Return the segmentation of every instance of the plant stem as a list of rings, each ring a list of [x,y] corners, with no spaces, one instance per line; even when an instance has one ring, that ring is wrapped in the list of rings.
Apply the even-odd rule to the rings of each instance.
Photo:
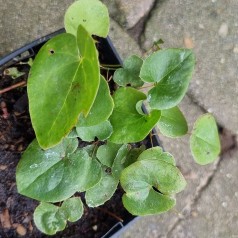
[[[123,222],[123,219],[112,213],[111,212],[104,209],[100,207],[98,207],[96,208],[104,212],[105,213],[106,213],[111,216],[118,220],[118,221]]]
[[[22,82],[17,83],[8,87],[4,89],[0,90],[0,94],[2,94],[7,92],[11,90],[19,87],[24,86],[26,85],[26,81],[22,81]]]

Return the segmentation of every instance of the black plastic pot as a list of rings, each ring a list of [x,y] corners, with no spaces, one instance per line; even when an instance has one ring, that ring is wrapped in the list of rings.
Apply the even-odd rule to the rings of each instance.
[[[53,37],[66,31],[62,29],[55,32],[30,43],[23,47],[22,47],[6,56],[0,59],[0,73],[6,68],[10,67],[15,64],[22,61],[26,61],[30,58],[34,58],[42,46],[49,40]],[[113,45],[109,37],[105,38],[99,38],[100,43],[99,48],[99,52],[103,52],[103,56],[100,56],[100,63],[104,64],[115,65],[122,65],[122,61],[119,55]],[[125,218],[123,222],[119,222],[115,223],[109,231],[105,231],[105,235],[102,236],[102,238],[117,237],[121,233],[129,226],[132,221],[139,218],[131,215]],[[159,139],[154,130],[153,131],[151,138],[147,138],[147,142],[146,146],[149,148],[153,143],[153,146],[159,146]],[[143,109],[146,112],[145,106]]]

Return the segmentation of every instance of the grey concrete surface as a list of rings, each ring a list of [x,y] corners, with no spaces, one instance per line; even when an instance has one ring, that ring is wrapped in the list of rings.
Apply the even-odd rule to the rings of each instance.
[[[165,42],[164,47],[186,47],[193,48],[197,56],[196,72],[188,94],[180,105],[182,110],[188,119],[190,127],[197,117],[204,112],[211,111],[221,125],[230,130],[228,134],[238,135],[238,7],[238,1],[234,0],[162,0],[148,1],[134,0],[130,1],[118,0],[102,0],[110,7],[110,15],[114,20],[111,25],[110,35],[116,47],[123,58],[134,53],[141,55],[141,50],[148,49],[155,40],[162,38]],[[188,183],[186,190],[177,195],[177,207],[168,213],[158,216],[151,216],[138,219],[129,230],[125,231],[120,237],[132,238],[136,237],[141,238],[177,237],[184,238],[192,237],[205,238],[238,238],[238,209],[238,174],[237,170],[238,156],[237,148],[230,150],[228,146],[221,158],[211,165],[202,167],[195,164],[192,159],[188,146],[188,137],[171,141],[161,136],[164,148],[175,156],[178,165],[181,169]],[[74,0],[30,1],[25,0],[15,1],[11,0],[7,1],[0,0],[0,56],[41,36],[49,33],[63,26],[63,14],[65,9]],[[141,33],[138,45],[132,38],[134,37],[128,29],[137,31],[139,23]],[[231,140],[231,136],[224,142]]]

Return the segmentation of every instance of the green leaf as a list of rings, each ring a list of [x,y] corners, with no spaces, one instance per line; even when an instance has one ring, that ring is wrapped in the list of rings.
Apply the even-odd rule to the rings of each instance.
[[[64,201],[61,207],[60,208],[61,211],[63,212],[66,219],[71,222],[74,222],[78,220],[82,217],[83,213],[83,204],[80,198],[76,197],[72,197]]]
[[[94,41],[81,25],[78,27],[77,40],[73,35],[65,33],[57,36],[47,42],[41,49],[37,55],[30,71],[30,76],[28,80],[28,90],[30,113],[31,118],[38,142],[42,148],[46,149],[52,147],[60,142],[62,138],[66,136],[75,125],[81,112],[87,115],[91,108],[98,90],[100,79],[98,56],[97,50],[95,46]]]
[[[126,168],[122,171],[120,180],[122,188],[124,189],[126,193],[123,197],[123,203],[127,210],[131,213],[135,215],[142,215],[155,214],[167,211],[175,205],[175,201],[172,195],[179,192],[185,188],[186,182],[183,177],[178,168],[171,164],[171,160],[167,163],[162,155],[161,160],[157,155],[157,159],[142,159],[132,164]],[[145,154],[148,158],[148,151],[144,151],[140,156],[141,158]],[[155,151],[150,152],[152,155],[156,154]],[[159,149],[156,150],[159,152]]]
[[[83,192],[96,184],[101,179],[101,167],[98,161],[91,158],[85,150],[78,150],[74,153],[69,155],[66,154],[65,148],[62,143],[51,149],[45,150],[47,151],[42,150],[36,140],[34,140],[24,153],[17,167],[16,179],[17,183],[18,192],[24,195],[40,201],[51,202],[56,202],[64,200],[72,196],[75,192],[79,191]]]
[[[189,82],[190,82],[195,63],[195,59],[194,55],[192,51],[188,49],[168,49],[164,50],[161,50],[154,53],[145,60],[142,66],[140,74],[141,79],[146,82],[152,82],[156,83],[155,87],[150,90],[148,94],[148,100],[150,105],[152,109],[157,109],[161,110],[168,109],[174,107],[181,101],[185,94],[188,88]]]
[[[195,160],[198,164],[205,165],[211,163],[217,158],[219,154],[221,149],[218,131],[216,122],[214,118],[211,114],[206,114],[197,119],[197,120],[194,125],[191,137],[190,138],[190,146],[192,154]]]
[[[77,138],[78,137],[75,126],[67,136],[67,138]]]
[[[171,164],[175,166],[176,164],[174,157],[169,153],[167,152],[163,152],[162,148],[157,146],[146,150],[142,153],[140,155],[137,160],[139,161],[142,160],[159,160],[157,159],[164,160],[166,162]]]
[[[145,94],[133,88],[119,88],[113,96],[115,106],[112,114],[110,118],[109,118],[113,128],[113,133],[109,139],[111,142],[120,144],[136,142],[143,140],[147,136],[154,126],[158,121],[160,117],[160,111],[154,110],[148,115],[144,114],[144,115],[139,114],[136,108],[137,102],[146,98]]]
[[[76,35],[78,26],[83,25],[86,30],[92,35],[96,35],[98,36],[105,37],[108,35],[109,29],[109,14],[107,8],[104,4],[97,0],[78,0],[73,3],[67,10],[65,15],[64,22],[66,32]]]
[[[118,151],[121,147],[123,145],[117,144],[115,144],[108,141],[107,144],[103,145],[102,145],[98,148],[96,156],[101,163],[106,166],[111,168],[113,164],[113,160],[114,161]]]
[[[126,157],[129,151],[129,148],[127,144],[123,145],[122,145],[120,149],[118,151],[113,163],[112,168],[112,174],[114,178],[119,179],[122,171],[125,168],[124,164],[126,160]]]
[[[127,86],[129,85],[133,87],[141,87],[144,83],[140,78],[139,76],[141,67],[143,63],[143,60],[139,57],[135,55],[132,55],[124,61],[123,66],[123,68],[117,69],[114,74],[113,79],[118,85],[123,86]]]
[[[60,207],[56,206],[52,204],[42,202],[35,210],[34,213],[34,222],[37,228],[42,232],[48,235],[54,235],[56,232],[64,230],[66,226],[66,221],[63,215],[60,211]]]
[[[65,138],[62,142],[62,146],[64,147],[65,155],[68,156],[69,156],[69,155],[74,153],[78,147],[78,139],[76,138]]]
[[[113,129],[111,124],[109,121],[105,121],[95,126],[83,127],[76,127],[76,130],[78,135],[82,140],[90,142],[95,140],[95,138],[97,138],[102,141],[107,139],[108,138],[109,138],[112,133]]]
[[[103,204],[111,198],[116,190],[119,180],[114,178],[112,175],[108,174],[105,172],[103,172],[103,175],[101,180],[100,180],[98,184],[86,191],[86,195],[85,196],[87,205],[90,207],[95,207],[99,206]]]
[[[100,84],[96,98],[90,111],[86,118],[81,114],[79,120],[77,124],[77,127],[84,127],[93,126],[101,123],[107,120],[111,114],[113,110],[114,105],[112,97],[111,97],[109,88],[107,83],[105,79],[101,75]]]
[[[166,110],[162,110],[161,112],[161,116],[159,121],[158,124],[157,124],[162,134],[169,137],[178,137],[182,136],[186,134],[188,130],[188,126],[186,120],[184,116],[178,107],[177,106]]]

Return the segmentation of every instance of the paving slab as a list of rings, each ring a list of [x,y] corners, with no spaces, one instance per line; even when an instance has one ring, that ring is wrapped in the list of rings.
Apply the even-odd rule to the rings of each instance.
[[[147,21],[145,33],[143,39],[143,45],[144,49],[148,49],[154,41],[162,38],[165,42],[164,47],[183,47],[194,48],[197,60],[196,70],[190,88],[189,92],[193,97],[196,102],[208,111],[213,113],[221,125],[229,129],[234,133],[238,134],[238,45],[238,1],[232,0],[202,0],[198,1],[188,0],[159,0],[152,13],[152,17]]]

